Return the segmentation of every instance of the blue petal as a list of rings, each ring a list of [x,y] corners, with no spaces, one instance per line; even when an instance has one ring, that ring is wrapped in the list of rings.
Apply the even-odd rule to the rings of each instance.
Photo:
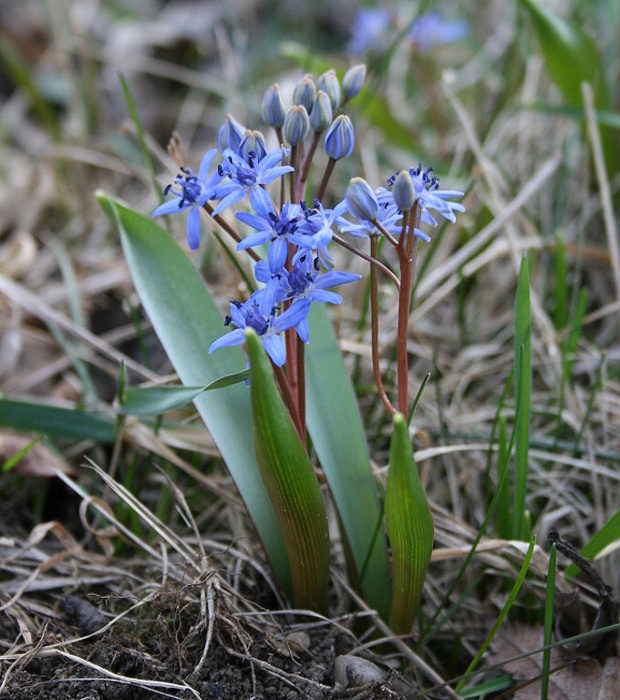
[[[335,304],[340,304],[342,301],[342,296],[334,292],[329,291],[321,289],[313,289],[308,293],[307,297],[313,302],[319,302]]]
[[[268,222],[263,218],[254,214],[247,212],[237,212],[236,217],[241,221],[247,225],[259,231],[268,230],[271,228]]]
[[[281,367],[286,361],[286,350],[284,342],[281,337],[276,334],[269,334],[261,338],[263,346],[273,362],[276,366]]]
[[[286,263],[288,252],[288,245],[286,239],[278,237],[271,244],[268,251],[269,268],[274,275],[278,273]]]
[[[303,298],[295,301],[288,309],[277,317],[274,322],[272,327],[274,331],[278,333],[287,330],[292,327],[295,326],[307,317],[311,306],[311,300]]]
[[[275,214],[275,210],[271,198],[266,190],[260,187],[253,187],[250,193],[250,202],[252,207],[258,215],[260,217],[265,220],[269,221],[269,214],[271,213]]]
[[[162,204],[156,208],[152,215],[154,217],[173,214],[183,210],[188,205],[180,206],[180,201],[177,197],[176,199],[167,201]]]
[[[271,182],[277,178],[283,175],[294,171],[294,168],[290,166],[281,166],[277,167],[271,168],[262,173],[259,179],[260,184],[267,184]]]
[[[235,186],[235,189],[232,191],[220,201],[213,212],[212,216],[215,217],[225,209],[239,201],[245,197],[246,191],[244,187]]]
[[[229,347],[243,344],[245,341],[245,330],[238,328],[214,341],[208,349],[209,354],[218,349],[225,347]]]
[[[306,317],[299,322],[295,327],[297,333],[301,339],[306,344],[310,342],[309,329],[308,322]]]
[[[238,251],[247,249],[259,245],[269,242],[272,238],[274,234],[273,231],[260,231],[247,237],[237,244],[236,249]]]
[[[217,152],[215,148],[208,151],[203,157],[199,167],[198,178],[198,183],[205,183],[207,178],[208,174],[213,158]]]
[[[283,152],[281,148],[275,148],[263,157],[259,165],[259,169],[261,172],[270,169],[282,160]]]
[[[268,264],[263,260],[259,260],[256,264],[254,270],[254,274],[257,281],[265,283],[271,279],[271,273],[269,269]]]
[[[191,250],[196,250],[200,244],[200,209],[196,207],[191,207],[187,216],[187,236],[188,244]]]
[[[315,288],[325,289],[326,288],[356,281],[361,279],[361,275],[339,271],[331,271],[317,277],[315,284]]]

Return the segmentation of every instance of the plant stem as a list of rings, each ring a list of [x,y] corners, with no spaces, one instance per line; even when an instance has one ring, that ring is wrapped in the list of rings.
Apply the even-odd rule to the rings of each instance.
[[[380,269],[392,282],[395,286],[397,290],[400,289],[400,282],[397,276],[385,265],[378,260],[360,251],[336,234],[334,234],[332,240],[347,250],[370,263],[372,267]]]
[[[417,201],[409,212],[403,212],[403,224],[400,238],[397,248],[400,270],[400,282],[397,339],[397,371],[398,409],[405,417],[408,412],[408,354],[407,350],[408,326],[411,296],[415,267],[415,261],[417,250],[417,239],[414,235],[414,230],[418,217]]]
[[[301,168],[299,176],[299,182],[305,186],[306,181],[307,181],[314,154],[318,146],[322,132],[316,133],[315,131],[312,141],[301,165]],[[316,196],[319,200],[320,197]]]
[[[316,197],[321,202],[330,178],[333,172],[335,165],[337,161],[333,158],[329,158],[328,162],[321,181]]]
[[[306,446],[306,404],[305,359],[305,344],[296,332],[295,334],[296,338],[297,381],[297,409],[299,418],[300,436],[303,445]]]
[[[370,269],[370,289],[371,311],[371,330],[372,360],[374,377],[378,393],[389,415],[392,416],[396,411],[386,394],[381,375],[379,361],[379,337],[378,291],[377,268],[375,265],[371,264]],[[372,260],[376,260],[378,253],[378,235],[371,235],[371,256]]]

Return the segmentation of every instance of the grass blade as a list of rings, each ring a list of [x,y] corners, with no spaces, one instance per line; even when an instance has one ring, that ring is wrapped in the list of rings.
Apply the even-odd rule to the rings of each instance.
[[[530,562],[534,552],[535,544],[535,539],[532,539],[519,573],[511,591],[495,623],[474,658],[469,665],[462,679],[457,685],[455,690],[458,694],[466,682],[469,674],[473,672],[487,650],[509,612],[517,597],[529,569]]]
[[[513,538],[519,539],[524,537],[525,517],[524,519],[527,488],[529,441],[531,388],[531,316],[528,263],[524,254],[519,274],[515,306],[515,325],[514,348],[515,384],[516,403],[520,408],[515,418],[515,462],[514,483]]]

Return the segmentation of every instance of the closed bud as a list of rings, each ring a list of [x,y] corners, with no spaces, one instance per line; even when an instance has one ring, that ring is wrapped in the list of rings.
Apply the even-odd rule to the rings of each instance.
[[[303,142],[309,131],[310,125],[308,114],[303,105],[294,105],[289,108],[286,114],[283,127],[284,136],[287,142],[292,146],[296,146]]]
[[[218,145],[221,153],[227,148],[230,148],[237,153],[240,145],[247,129],[242,125],[230,114],[228,114],[224,123],[220,128],[218,132]]]
[[[261,115],[263,123],[274,128],[281,128],[284,122],[285,112],[281,98],[278,84],[272,84],[265,92],[261,105]]]
[[[330,69],[319,77],[317,84],[317,89],[324,91],[329,97],[333,112],[335,112],[341,104],[341,96],[340,85],[336,74],[334,70]]]
[[[252,130],[247,130],[240,144],[238,151],[239,156],[243,158],[247,163],[253,156],[258,163],[265,156],[267,151],[265,139],[263,135],[260,131]]]
[[[354,146],[354,131],[352,123],[350,119],[347,115],[340,115],[334,120],[327,133],[325,139],[325,150],[328,156],[335,160],[348,157],[352,153]]]
[[[372,221],[376,219],[379,209],[379,205],[375,194],[366,181],[362,178],[358,177],[353,177],[350,182],[345,193],[345,201],[349,212],[359,220]]]
[[[299,80],[294,89],[293,94],[293,103],[299,105],[303,105],[308,113],[310,114],[314,105],[317,90],[311,74],[306,74]]]
[[[320,133],[326,129],[331,123],[333,114],[330,100],[326,93],[320,89],[317,93],[313,108],[310,114],[310,123],[315,133]]]
[[[364,83],[366,72],[366,64],[358,64],[351,67],[345,74],[342,83],[342,89],[345,99],[349,100],[357,96],[360,92]]]
[[[392,189],[394,201],[401,211],[408,211],[413,207],[416,197],[411,176],[407,170],[402,170],[396,175]]]

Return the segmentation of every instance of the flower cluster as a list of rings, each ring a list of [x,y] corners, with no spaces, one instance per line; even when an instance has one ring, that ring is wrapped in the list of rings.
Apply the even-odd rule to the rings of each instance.
[[[259,288],[244,302],[232,301],[225,325],[234,329],[211,344],[209,351],[240,344],[245,340],[244,329],[251,328],[257,333],[274,364],[281,367],[287,360],[286,345],[280,334],[293,329],[304,343],[309,342],[308,315],[312,303],[339,304],[343,299],[330,288],[358,280],[359,275],[336,271],[328,247],[338,232],[359,237],[383,234],[393,243],[406,230],[425,240],[430,238],[418,228],[418,223],[437,226],[432,210],[451,222],[455,220],[455,211],[464,211],[463,206],[450,200],[463,194],[453,190],[440,190],[437,179],[431,176],[432,169],[412,168],[389,178],[386,186],[373,190],[362,178],[353,178],[343,199],[331,208],[326,208],[322,201],[326,185],[335,163],[351,154],[354,147],[354,129],[349,117],[339,113],[346,102],[357,95],[363,87],[366,66],[358,65],[349,70],[340,84],[334,71],[328,71],[315,82],[308,74],[298,82],[293,95],[295,103],[285,112],[277,84],[266,90],[261,109],[263,121],[274,129],[281,145],[270,150],[261,131],[247,129],[229,115],[218,133],[218,149],[209,150],[203,158],[197,175],[186,166],[163,193],[175,196],[154,210],[154,217],[187,211],[187,235],[189,247],[194,250],[200,244],[200,208],[215,218],[236,238],[238,251],[260,248],[253,255],[257,261],[254,272]],[[307,172],[320,137],[324,138],[324,150],[329,162],[316,198],[310,207],[305,193]],[[234,215],[250,232],[243,238],[218,216],[224,210],[243,201],[250,205]],[[404,215],[415,203],[418,214],[413,224],[403,227],[407,219]],[[268,187],[271,183],[279,196],[275,201]],[[219,151],[218,165],[211,168]]]

